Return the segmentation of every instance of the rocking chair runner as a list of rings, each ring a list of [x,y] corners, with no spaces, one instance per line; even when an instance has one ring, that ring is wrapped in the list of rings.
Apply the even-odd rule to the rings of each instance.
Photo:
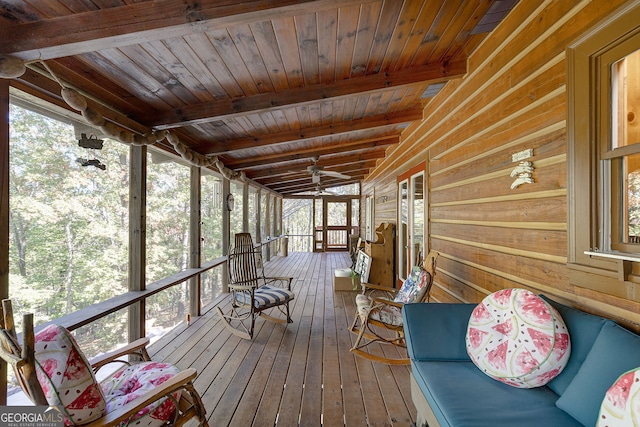
[[[216,308],[226,327],[233,333],[244,339],[253,339],[256,317],[261,316],[267,320],[278,323],[291,323],[289,303],[296,296],[291,290],[292,277],[265,277],[263,268],[258,268],[260,252],[256,251],[250,233],[237,233],[235,237],[235,245],[230,251],[228,258],[229,286],[231,297],[231,310],[229,314],[224,314],[220,307]],[[278,318],[268,314],[264,311],[272,309],[268,313],[279,312]]]
[[[89,427],[135,424],[150,426],[181,426],[195,417],[201,426],[208,427],[205,408],[192,382],[197,375],[194,369],[179,370],[169,363],[151,362],[146,349],[149,340],[144,338],[93,360],[90,365],[72,336],[63,326],[51,325],[34,334],[33,314],[24,314],[23,327],[23,344],[21,348],[15,331],[11,301],[3,300],[0,312],[0,358],[13,367],[20,386],[28,397],[37,405],[57,407],[65,418],[65,424],[91,426]],[[102,367],[111,362],[125,364],[98,384],[94,374]],[[135,355],[143,361],[131,364],[119,358],[126,355]]]
[[[429,295],[436,269],[436,260],[439,254],[435,251],[430,251],[422,267],[418,266],[414,267],[410,275],[399,290],[366,283],[362,283],[363,293],[356,295],[356,304],[357,308],[354,320],[350,330],[358,335],[351,351],[357,355],[370,360],[391,365],[406,365],[410,363],[409,358],[391,358],[374,355],[362,349],[375,342],[395,345],[406,349],[403,327],[402,314],[402,306],[407,303],[422,302],[428,301]]]

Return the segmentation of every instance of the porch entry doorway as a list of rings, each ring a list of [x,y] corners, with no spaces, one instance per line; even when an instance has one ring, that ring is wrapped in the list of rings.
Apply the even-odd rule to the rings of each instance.
[[[398,278],[400,282],[404,281],[410,272],[412,267],[423,262],[425,254],[426,195],[425,172],[426,163],[422,163],[398,177],[398,254],[397,258],[398,266]]]
[[[348,251],[349,247],[349,236],[352,229],[352,204],[350,198],[330,197],[323,197],[314,200],[315,213],[314,246],[314,252],[343,251]]]

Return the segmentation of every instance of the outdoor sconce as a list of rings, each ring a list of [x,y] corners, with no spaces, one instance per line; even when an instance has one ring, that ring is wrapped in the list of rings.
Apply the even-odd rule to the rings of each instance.
[[[226,209],[229,211],[233,211],[234,207],[234,198],[233,194],[229,193],[226,198]]]

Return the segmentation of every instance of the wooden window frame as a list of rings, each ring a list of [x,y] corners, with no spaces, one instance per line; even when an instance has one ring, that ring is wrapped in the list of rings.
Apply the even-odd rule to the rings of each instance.
[[[610,102],[611,88],[611,64],[628,54],[633,46],[640,49],[640,3],[631,2],[616,11],[573,44],[567,48],[568,134],[568,263],[573,264],[629,272],[629,257],[623,261],[624,255],[617,259],[597,256],[601,251],[610,254],[612,240],[609,234],[618,222],[612,213],[611,205],[620,202],[621,195],[612,190],[614,181],[620,172],[616,159],[636,151],[638,147],[627,146],[611,150],[611,138],[612,114]],[[638,250],[636,245],[614,245],[616,249],[624,251]],[[617,277],[626,281],[626,274],[622,273]]]

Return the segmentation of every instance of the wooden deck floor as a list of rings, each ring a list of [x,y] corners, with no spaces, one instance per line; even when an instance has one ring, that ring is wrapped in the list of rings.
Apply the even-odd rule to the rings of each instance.
[[[405,366],[390,366],[374,363],[355,356],[349,352],[354,336],[348,330],[354,314],[354,292],[333,292],[333,270],[351,265],[347,253],[293,253],[286,257],[274,258],[266,267],[267,275],[283,275],[295,277],[293,284],[296,297],[292,304],[292,324],[284,325],[257,319],[257,332],[252,341],[240,339],[226,330],[211,306],[188,326],[179,327],[151,346],[150,351],[154,360],[168,360],[182,368],[195,367],[199,374],[194,384],[202,396],[211,426],[349,426],[410,426],[415,419],[415,409],[410,399],[409,368]],[[389,352],[398,357],[397,349],[379,345],[374,351]],[[225,305],[229,299],[225,296],[219,304]]]

